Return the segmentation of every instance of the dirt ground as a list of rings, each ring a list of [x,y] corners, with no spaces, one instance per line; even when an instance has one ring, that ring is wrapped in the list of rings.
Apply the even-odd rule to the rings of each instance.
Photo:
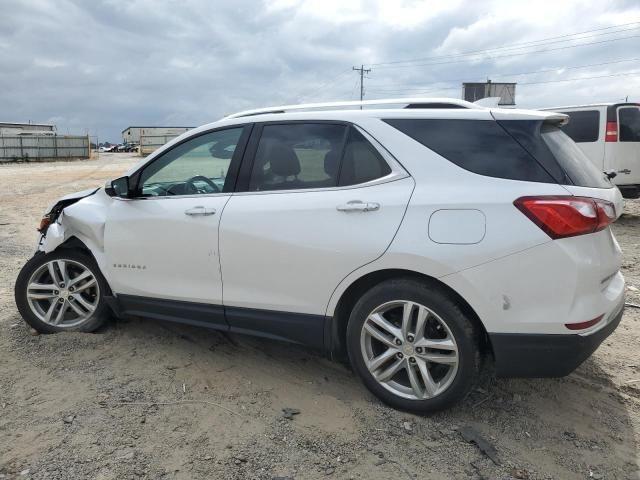
[[[98,160],[38,165],[0,165],[0,478],[69,479],[218,479],[317,479],[321,478],[392,479],[640,479],[640,310],[627,308],[621,326],[581,368],[564,379],[508,380],[486,377],[462,404],[448,411],[423,418],[395,411],[380,404],[347,368],[297,346],[146,320],[116,321],[96,334],[32,335],[18,314],[13,299],[14,281],[23,263],[34,251],[36,227],[46,206],[61,195],[101,184],[125,171],[138,158],[125,154],[103,154]],[[627,202],[625,213],[613,228],[625,254],[623,269],[628,282],[628,301],[640,305],[640,200]],[[472,427],[497,450],[496,463],[460,435],[464,427]],[[292,420],[284,418],[281,409],[289,407],[301,410]]]

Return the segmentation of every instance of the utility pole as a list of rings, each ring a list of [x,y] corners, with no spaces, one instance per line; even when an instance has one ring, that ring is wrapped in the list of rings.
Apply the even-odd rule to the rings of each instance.
[[[360,101],[363,101],[364,95],[364,74],[366,73],[370,73],[372,69],[365,69],[363,64],[361,67],[352,67],[352,70],[357,71],[359,71],[360,75]],[[360,109],[362,109],[362,105],[360,105]]]

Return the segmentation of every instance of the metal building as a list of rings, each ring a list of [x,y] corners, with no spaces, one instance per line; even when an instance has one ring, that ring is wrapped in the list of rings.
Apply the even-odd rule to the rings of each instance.
[[[131,126],[122,131],[123,143],[140,145],[139,151],[141,155],[146,155],[152,152],[169,141],[194,127],[174,127],[152,126]]]
[[[516,83],[505,83],[491,82],[489,79],[487,82],[479,83],[473,83],[467,82],[462,84],[462,99],[471,102],[475,102],[482,99],[492,97],[497,97],[500,99],[498,103],[499,106],[515,105],[515,97]]]
[[[55,126],[51,124],[20,123],[10,122],[0,122],[0,135],[6,135],[10,136],[21,135],[53,135],[55,132]]]

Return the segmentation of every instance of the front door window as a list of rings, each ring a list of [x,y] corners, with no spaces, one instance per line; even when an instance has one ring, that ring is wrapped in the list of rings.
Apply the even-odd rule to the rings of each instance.
[[[207,133],[191,139],[169,151],[145,167],[140,176],[139,185],[141,195],[145,197],[208,194],[224,192],[228,169],[244,128],[239,127]]]

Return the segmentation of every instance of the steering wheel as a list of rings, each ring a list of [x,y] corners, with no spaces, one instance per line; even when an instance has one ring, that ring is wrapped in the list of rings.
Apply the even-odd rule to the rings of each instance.
[[[185,186],[185,190],[189,193],[201,194],[204,193],[220,193],[220,189],[213,181],[206,177],[202,175],[197,175],[186,181]],[[195,184],[196,181],[201,181],[205,183],[210,186],[213,190],[213,192],[202,191],[202,190],[198,188]]]

